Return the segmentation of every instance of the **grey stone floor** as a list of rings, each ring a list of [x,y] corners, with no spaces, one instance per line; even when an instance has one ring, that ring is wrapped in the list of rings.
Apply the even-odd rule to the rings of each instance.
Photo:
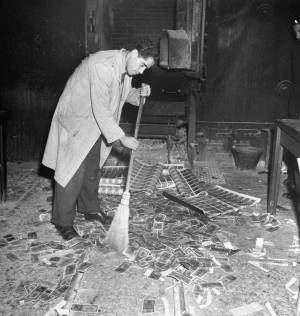
[[[257,302],[263,309],[250,315],[271,315],[265,306],[268,301],[279,316],[294,316],[296,300],[284,285],[293,278],[299,276],[299,252],[291,251],[294,236],[298,237],[298,230],[291,202],[281,196],[285,189],[282,185],[278,204],[283,207],[278,211],[277,218],[281,224],[279,229],[272,232],[267,231],[263,226],[250,220],[252,212],[262,214],[266,212],[267,176],[262,166],[255,171],[243,171],[236,169],[231,156],[227,154],[214,154],[213,158],[222,172],[226,181],[225,187],[230,188],[238,192],[262,198],[257,208],[243,210],[239,220],[226,219],[217,222],[232,244],[242,250],[229,258],[236,280],[224,288],[211,290],[211,303],[206,307],[200,306],[207,301],[208,291],[204,293],[202,301],[198,304],[194,298],[191,286],[184,286],[186,305],[186,309],[193,315],[216,316],[232,315],[230,309]],[[176,283],[168,277],[158,280],[149,279],[144,275],[145,269],[133,267],[121,274],[113,270],[125,259],[112,252],[98,251],[96,247],[91,247],[88,256],[92,266],[85,273],[73,303],[82,304],[97,304],[101,310],[98,314],[73,312],[74,315],[122,315],[131,316],[142,315],[142,303],[145,298],[155,298],[155,311],[152,315],[177,316],[175,297]],[[8,178],[9,182],[8,201],[0,205],[0,238],[8,234],[16,236],[37,232],[36,246],[51,241],[64,243],[48,221],[40,222],[39,215],[51,211],[51,182],[47,179],[40,177],[37,172],[38,164],[34,162],[16,164],[10,163]],[[52,301],[48,304],[39,304],[34,300],[20,304],[31,285],[43,282],[54,285],[62,278],[63,268],[51,267],[33,260],[32,252],[28,251],[28,240],[2,247],[0,257],[0,315],[31,315],[42,315],[58,301]],[[166,147],[162,142],[150,147],[148,142],[143,142],[136,157],[146,160],[166,162]],[[254,248],[257,237],[263,238],[266,255],[263,260],[249,256],[249,250]],[[252,261],[269,261],[280,263],[287,263],[287,266],[264,264],[263,270],[248,263]],[[209,281],[218,280],[218,273],[216,269],[209,277]],[[170,305],[170,310],[168,315],[163,304],[167,301]]]

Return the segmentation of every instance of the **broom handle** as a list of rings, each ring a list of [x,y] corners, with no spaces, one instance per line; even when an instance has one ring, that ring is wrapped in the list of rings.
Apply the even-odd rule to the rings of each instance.
[[[135,129],[134,136],[136,139],[138,136],[139,128],[142,114],[145,98],[146,97],[140,96],[139,104],[139,108],[137,116]],[[130,186],[130,182],[133,166],[133,165],[135,150],[131,150],[131,154],[130,159],[127,176],[125,191],[129,192]]]

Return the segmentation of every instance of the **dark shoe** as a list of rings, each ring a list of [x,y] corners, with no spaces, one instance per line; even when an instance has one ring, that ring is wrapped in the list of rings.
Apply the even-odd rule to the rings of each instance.
[[[291,199],[292,198],[290,193],[288,192],[286,192],[282,194],[282,198],[283,197],[287,199]]]
[[[65,240],[71,240],[73,238],[80,237],[76,231],[73,226],[64,227],[57,225],[55,225],[56,228],[60,234],[63,238]]]
[[[289,190],[294,191],[296,187],[295,182],[295,180],[291,178],[286,178],[283,182],[283,183]]]
[[[111,223],[112,219],[112,218],[102,213],[87,213],[83,215],[87,221],[97,221],[104,225],[109,225]]]

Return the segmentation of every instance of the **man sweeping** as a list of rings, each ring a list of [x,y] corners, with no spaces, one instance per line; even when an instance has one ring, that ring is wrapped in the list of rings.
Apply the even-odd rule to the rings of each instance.
[[[99,209],[98,190],[100,175],[100,170],[107,158],[114,142],[119,140],[123,146],[133,150],[137,149],[138,143],[137,138],[126,136],[119,126],[119,122],[123,106],[125,102],[138,106],[140,102],[141,96],[150,96],[150,85],[143,85],[138,89],[131,86],[132,76],[143,73],[145,69],[149,68],[154,65],[153,46],[146,41],[130,51],[124,49],[116,50],[100,51],[87,57],[76,69],[69,79],[60,98],[53,117],[42,163],[55,171],[54,201],[51,222],[66,241],[78,236],[73,226],[76,211],[83,213],[87,220],[98,220],[102,222],[106,219]]]

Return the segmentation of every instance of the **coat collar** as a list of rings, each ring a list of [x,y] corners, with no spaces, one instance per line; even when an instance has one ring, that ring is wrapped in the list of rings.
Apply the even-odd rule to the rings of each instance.
[[[128,52],[126,49],[121,49],[120,51],[119,49],[119,54],[118,54],[116,59],[115,60],[114,65],[113,65],[116,70],[118,79],[122,83],[127,75],[126,70],[126,59]]]

